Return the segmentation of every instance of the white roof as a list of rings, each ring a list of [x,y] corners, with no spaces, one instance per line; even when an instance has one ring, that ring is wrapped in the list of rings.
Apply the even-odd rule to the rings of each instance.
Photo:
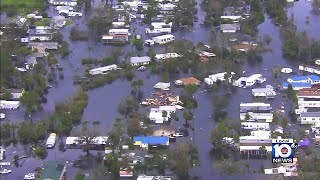
[[[175,37],[171,34],[166,34],[168,35],[163,35],[154,37],[151,39],[165,39]]]
[[[263,146],[240,146],[240,151],[249,150],[261,150],[259,149]],[[267,151],[269,152],[272,151],[272,147],[270,146],[265,146]],[[271,146],[271,143],[270,144]]]
[[[138,175],[137,180],[170,180],[173,178],[169,176],[139,176]]]
[[[129,33],[129,29],[111,29],[110,28],[109,33]]]
[[[96,68],[89,70],[89,72],[98,71],[105,71],[110,69],[117,68],[117,65],[116,64],[112,64],[112,65],[105,66],[97,68]]]
[[[261,75],[263,74],[254,74],[252,75],[246,78],[248,79],[245,81],[251,82],[255,81],[263,76]]]
[[[245,106],[243,107],[251,106],[255,107],[256,106],[266,106],[267,107],[271,105],[266,103],[261,103],[255,102],[253,103],[242,103],[241,102],[240,107]]]
[[[55,144],[56,140],[56,134],[55,133],[51,133],[48,138],[46,144],[47,145],[51,145]]]
[[[106,142],[108,138],[107,136],[100,136],[93,138],[91,142],[91,144],[98,144],[96,145],[106,144]],[[66,144],[68,145],[79,144],[79,140],[81,140],[81,138],[79,137],[67,137],[66,140]]]
[[[160,106],[158,107],[159,111],[176,111],[176,106]]]
[[[155,28],[162,28],[163,26],[167,26],[172,27],[172,22],[167,23],[165,22],[152,22],[151,25],[152,26]]]

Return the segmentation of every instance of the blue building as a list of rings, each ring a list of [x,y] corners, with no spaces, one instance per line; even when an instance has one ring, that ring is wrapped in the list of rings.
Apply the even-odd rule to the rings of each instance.
[[[308,76],[297,76],[289,78],[287,80],[288,83],[304,83],[319,84],[320,82],[320,77],[315,75],[312,75]]]
[[[312,84],[308,82],[304,83],[306,82],[298,83],[292,83],[284,82],[282,86],[283,89],[288,89],[289,84],[291,84],[293,89],[294,90],[298,90],[306,88],[311,88],[312,86]]]
[[[160,136],[135,136],[134,138],[133,136],[134,145],[140,146],[142,148],[148,148],[150,146],[158,147],[159,146],[168,146],[169,144],[169,137],[164,136],[158,137]]]

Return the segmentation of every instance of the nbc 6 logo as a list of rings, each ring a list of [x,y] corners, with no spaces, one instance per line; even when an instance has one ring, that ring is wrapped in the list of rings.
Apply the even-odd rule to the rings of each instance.
[[[292,154],[292,149],[290,145],[286,144],[276,144],[273,146],[274,152],[274,158],[279,158],[277,157],[284,158],[289,158]]]

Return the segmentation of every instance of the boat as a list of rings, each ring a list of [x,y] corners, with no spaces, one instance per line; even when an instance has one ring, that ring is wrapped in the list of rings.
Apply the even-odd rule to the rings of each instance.
[[[145,71],[147,68],[145,66],[141,66],[136,70],[141,71]]]
[[[35,180],[35,173],[29,173],[24,176],[24,180]]]
[[[0,174],[8,174],[12,172],[11,170],[6,169],[2,169],[1,171],[0,169]]]

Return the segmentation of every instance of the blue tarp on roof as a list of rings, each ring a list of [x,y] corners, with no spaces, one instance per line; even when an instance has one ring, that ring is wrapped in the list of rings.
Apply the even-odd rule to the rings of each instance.
[[[294,81],[300,81],[309,80],[308,76],[295,76],[289,79],[292,79]]]
[[[312,75],[308,76],[312,81],[320,81],[320,77],[315,75]]]
[[[169,141],[169,137],[165,137],[151,136],[135,136],[134,138],[133,136],[133,141],[140,141],[145,144],[159,144],[164,145]]]
[[[311,88],[312,87],[311,83],[290,83],[294,89],[296,87],[300,87]],[[288,82],[284,82],[283,84],[283,88],[288,88],[289,83]]]

